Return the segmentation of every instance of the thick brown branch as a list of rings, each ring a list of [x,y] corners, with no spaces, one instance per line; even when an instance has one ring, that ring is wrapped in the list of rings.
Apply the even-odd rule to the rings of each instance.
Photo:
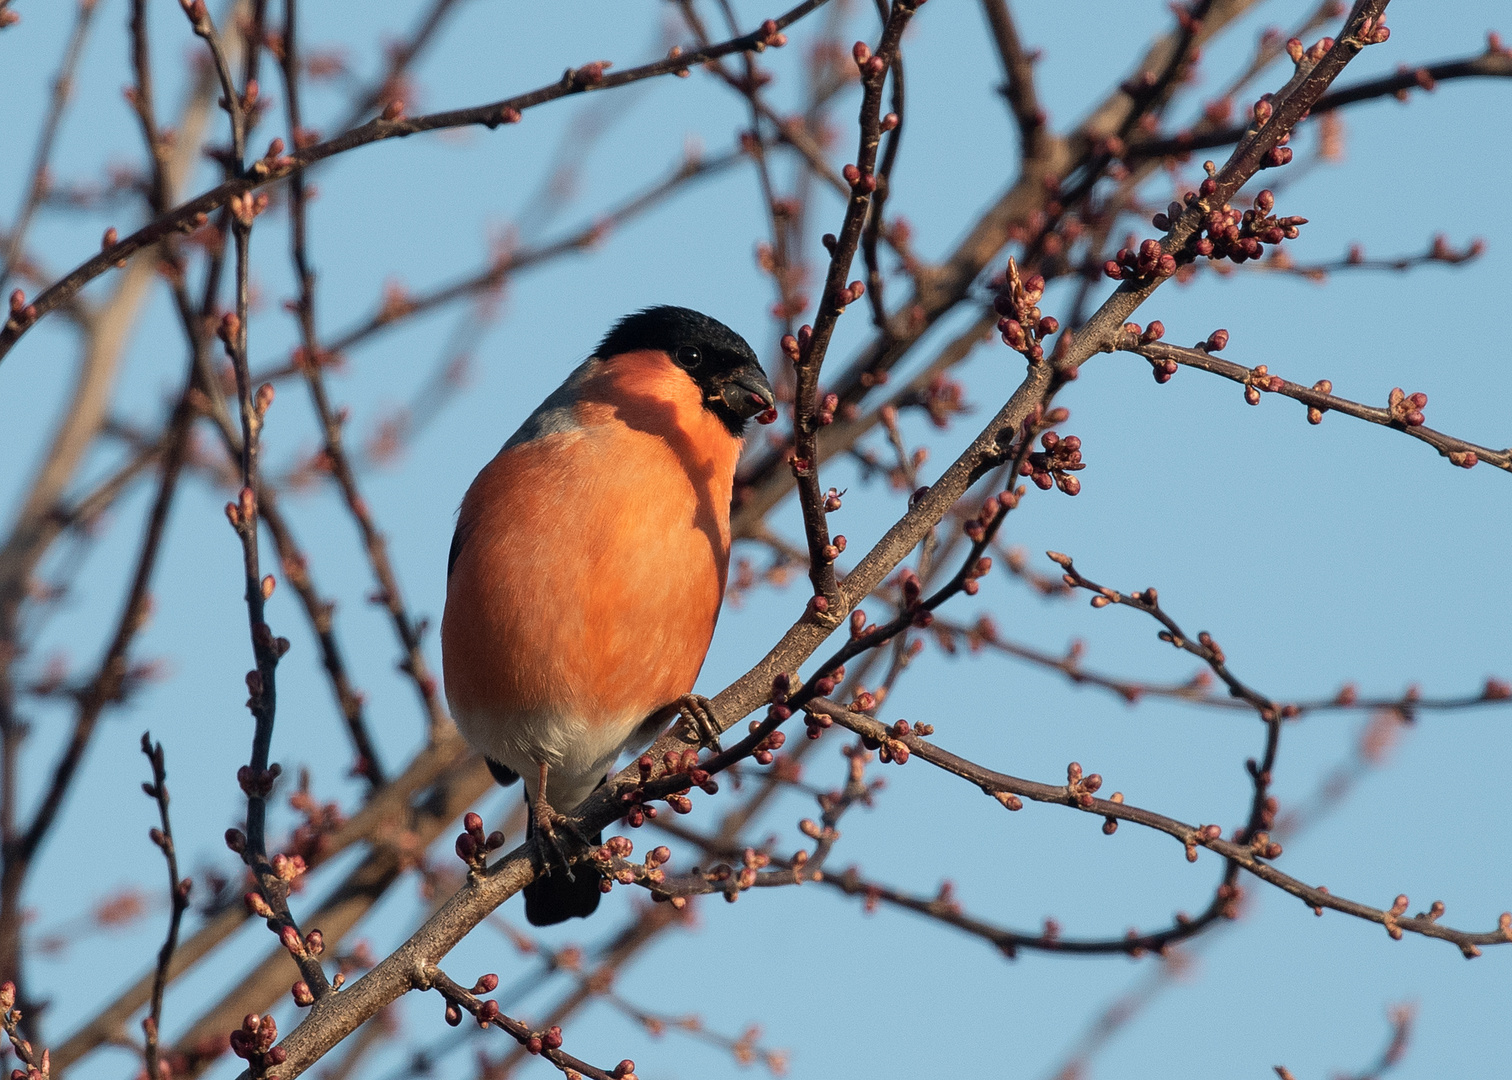
[[[415,865],[416,859],[448,829],[466,809],[487,793],[493,781],[479,758],[465,755],[440,776],[426,798],[389,814],[382,829],[370,829],[371,848],[356,866],[332,887],[320,903],[304,913],[303,924],[320,929],[328,956]],[[288,999],[292,980],[298,973],[283,946],[275,944],[246,975],[227,986],[219,998],[199,1015],[174,1046],[175,1057],[189,1062],[188,1077],[211,1068],[215,1061],[202,1052],[237,1024],[247,1012],[269,1012]]]

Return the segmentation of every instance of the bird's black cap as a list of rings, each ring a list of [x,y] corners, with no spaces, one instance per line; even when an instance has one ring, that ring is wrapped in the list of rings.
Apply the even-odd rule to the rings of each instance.
[[[747,420],[774,406],[774,395],[754,351],[744,338],[724,324],[692,309],[673,306],[657,306],[628,315],[611,328],[594,353],[606,361],[617,355],[642,350],[664,351],[678,366],[684,368],[704,393],[706,406],[720,418],[733,435],[740,436]]]

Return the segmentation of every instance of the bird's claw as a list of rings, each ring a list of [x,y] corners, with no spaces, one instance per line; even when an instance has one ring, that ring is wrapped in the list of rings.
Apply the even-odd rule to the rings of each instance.
[[[719,739],[721,731],[714,717],[710,700],[700,695],[688,694],[680,698],[677,703],[679,710],[697,736],[701,746],[717,754],[723,752]]]
[[[576,850],[581,850],[592,846],[576,821],[559,814],[551,814],[549,820],[544,821],[538,816],[533,836],[536,852],[541,862],[543,874],[548,875],[556,868],[561,868],[569,881],[575,881],[568,849],[557,835],[558,829],[569,835]]]
[[[567,833],[582,849],[593,846],[575,820],[558,813],[542,798],[538,797],[533,809],[534,821],[533,840],[542,866],[543,874],[550,875],[554,865],[561,868],[569,881],[575,881],[569,856],[557,835],[558,828]]]

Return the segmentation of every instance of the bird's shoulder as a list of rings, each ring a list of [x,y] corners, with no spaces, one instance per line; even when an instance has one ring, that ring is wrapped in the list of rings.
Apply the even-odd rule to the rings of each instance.
[[[579,430],[581,423],[576,408],[581,396],[584,385],[595,375],[603,363],[595,357],[590,357],[572,371],[559,387],[549,394],[505,443],[502,450],[507,451],[554,434],[561,434]]]

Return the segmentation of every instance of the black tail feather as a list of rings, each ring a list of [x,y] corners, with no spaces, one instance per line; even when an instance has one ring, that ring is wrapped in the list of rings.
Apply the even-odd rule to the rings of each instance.
[[[490,758],[485,757],[486,766],[497,783],[506,787],[512,785],[520,779],[519,774],[505,765]]]
[[[592,863],[579,862],[573,866],[571,880],[561,867],[555,867],[525,887],[526,918],[532,926],[554,925],[575,917],[587,917],[595,911],[600,901],[602,875]],[[535,827],[532,816],[527,818],[527,835],[534,835]],[[599,845],[603,843],[601,831],[590,838],[590,844]]]

